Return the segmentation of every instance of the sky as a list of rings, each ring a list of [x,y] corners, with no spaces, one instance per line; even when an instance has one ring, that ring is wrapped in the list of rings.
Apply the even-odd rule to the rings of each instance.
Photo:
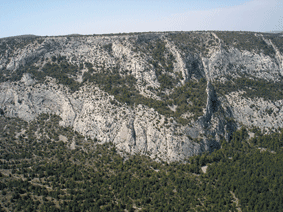
[[[175,0],[88,0],[4,0],[0,0],[0,38],[5,37],[27,34],[41,35],[41,36],[77,34],[102,34],[132,32],[165,31],[185,31],[208,30],[249,31],[263,32],[272,31],[283,31],[283,0]]]

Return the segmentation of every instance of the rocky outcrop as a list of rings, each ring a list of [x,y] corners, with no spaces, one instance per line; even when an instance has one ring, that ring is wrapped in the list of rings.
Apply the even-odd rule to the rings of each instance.
[[[40,113],[50,113],[59,115],[62,119],[60,123],[63,126],[71,126],[74,130],[91,139],[95,138],[102,142],[113,142],[119,150],[128,152],[132,154],[142,154],[168,161],[182,160],[193,155],[219,148],[219,141],[223,137],[229,140],[231,133],[241,125],[266,129],[282,127],[283,119],[283,114],[282,110],[283,100],[269,101],[262,98],[248,98],[243,96],[242,90],[219,96],[213,82],[225,82],[231,78],[238,78],[243,76],[274,81],[280,81],[282,72],[282,57],[280,52],[274,44],[262,35],[262,40],[276,50],[275,56],[238,49],[233,46],[224,48],[221,40],[214,32],[201,34],[189,33],[195,44],[195,49],[180,44],[172,38],[171,33],[149,33],[128,35],[92,36],[33,37],[27,44],[20,47],[12,46],[2,50],[0,61],[1,76],[11,76],[23,67],[34,67],[40,72],[46,63],[55,63],[58,56],[65,56],[68,63],[78,66],[84,66],[76,75],[67,75],[71,78],[83,83],[76,92],[71,92],[67,85],[60,84],[53,78],[47,77],[39,82],[30,74],[23,72],[20,80],[3,80],[0,84],[0,114],[9,117],[18,117],[28,121],[35,119]],[[136,104],[132,106],[117,101],[114,96],[104,91],[97,84],[83,81],[82,74],[88,71],[87,64],[92,64],[94,73],[101,73],[114,70],[121,76],[132,76],[136,80],[135,88],[143,97],[161,101],[164,95],[172,94],[176,88],[183,86],[188,82],[192,81],[196,82],[203,78],[207,81],[207,100],[201,116],[187,124],[180,124],[173,116],[163,115],[154,109],[142,104]],[[162,88],[160,78],[163,74],[174,80],[174,87]],[[173,111],[177,111],[179,106],[173,105],[167,105]],[[160,49],[154,49],[154,42],[159,42]],[[180,117],[186,117],[194,114],[185,113]],[[15,38],[15,42],[21,43],[20,38]],[[6,42],[4,38],[1,43]]]
[[[157,113],[155,110],[142,105],[137,105],[134,109],[125,105],[117,105],[110,103],[115,98],[100,90],[94,85],[86,85],[77,92],[70,94],[66,88],[57,85],[54,81],[50,80],[45,84],[38,84],[35,86],[28,86],[21,82],[13,83],[10,84],[6,83],[2,84],[0,88],[1,93],[0,106],[3,108],[5,116],[12,117],[17,116],[27,121],[33,120],[39,113],[46,113],[57,114],[62,118],[61,125],[66,126],[71,126],[75,130],[83,135],[93,139],[95,138],[102,142],[113,142],[119,150],[128,152],[134,154],[145,154],[154,158],[156,157],[167,161],[178,160],[197,154],[201,153],[202,145],[196,143],[180,132],[187,131],[185,127],[177,125],[174,121],[170,124],[165,124],[166,117]]]

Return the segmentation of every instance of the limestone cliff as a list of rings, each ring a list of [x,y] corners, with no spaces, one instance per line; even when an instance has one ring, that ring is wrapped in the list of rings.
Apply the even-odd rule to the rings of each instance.
[[[165,32],[163,33],[141,33],[110,35],[8,38],[0,39],[0,114],[9,117],[18,117],[30,122],[42,113],[58,114],[62,119],[60,125],[69,126],[84,136],[104,142],[113,142],[119,150],[135,154],[144,154],[167,161],[182,160],[194,155],[220,147],[220,138],[228,139],[233,131],[242,125],[249,127],[257,127],[268,130],[281,127],[283,122],[283,94],[281,86],[283,69],[282,52],[283,38],[281,34],[265,34],[246,32]]]

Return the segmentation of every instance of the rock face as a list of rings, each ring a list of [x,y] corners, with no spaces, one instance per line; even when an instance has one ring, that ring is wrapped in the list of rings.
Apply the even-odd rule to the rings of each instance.
[[[141,33],[121,35],[110,35],[13,38],[0,39],[1,50],[0,65],[0,114],[9,117],[18,117],[30,122],[42,113],[58,114],[62,118],[60,125],[69,126],[86,137],[104,142],[113,142],[119,150],[134,154],[142,154],[168,161],[183,160],[191,156],[220,147],[219,142],[221,138],[229,139],[232,132],[242,125],[269,130],[273,128],[283,127],[283,101],[280,95],[269,99],[259,96],[248,96],[248,85],[229,92],[219,92],[219,86],[237,82],[233,79],[246,78],[255,81],[264,80],[270,84],[282,82],[282,49],[278,45],[283,39],[281,34],[275,34],[212,32],[170,32],[166,33]],[[193,89],[204,91],[198,97],[189,92]],[[206,89],[196,87],[206,80]],[[130,101],[124,98],[128,91]],[[184,97],[185,92],[190,93]]]

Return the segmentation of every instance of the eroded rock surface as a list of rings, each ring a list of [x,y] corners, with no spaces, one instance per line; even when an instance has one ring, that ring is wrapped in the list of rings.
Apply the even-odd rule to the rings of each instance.
[[[95,138],[102,142],[113,142],[119,150],[135,154],[145,154],[151,157],[169,161],[182,160],[205,151],[211,151],[220,146],[219,142],[222,137],[228,139],[230,134],[242,124],[248,127],[256,127],[267,129],[282,127],[283,123],[282,99],[269,100],[259,97],[249,97],[242,95],[246,92],[241,89],[223,95],[218,92],[216,84],[230,82],[228,80],[245,77],[255,80],[266,80],[270,82],[282,82],[282,53],[269,35],[252,35],[262,40],[261,46],[255,46],[255,50],[247,50],[238,45],[230,44],[216,32],[198,32],[180,33],[144,33],[129,35],[91,36],[32,37],[28,40],[14,39],[11,45],[7,39],[0,39],[2,45],[0,63],[1,74],[0,93],[0,114],[9,117],[18,117],[28,121],[35,119],[40,113],[50,113],[59,115],[63,120],[59,123],[64,126],[69,126],[86,137]],[[168,108],[172,111],[171,115],[159,111],[150,105],[139,102],[133,105],[117,100],[114,91],[111,95],[104,86],[96,82],[92,82],[83,76],[85,72],[91,75],[107,72],[116,76],[127,77],[131,76],[135,80],[134,88],[138,94],[145,98],[168,103]],[[189,82],[198,82],[202,79],[206,80],[206,104],[201,106],[203,112],[196,119],[192,118],[196,112],[187,110],[177,114],[181,107],[176,104],[172,96],[177,88],[186,87]],[[76,90],[71,91],[67,83],[59,83],[60,79],[55,74],[51,76],[45,75],[40,81],[38,77],[44,72],[46,64],[61,64],[59,58],[64,58],[65,62],[79,68],[76,73],[68,73],[63,77],[73,79],[80,84]],[[188,97],[187,104],[192,106],[192,101]],[[241,39],[235,35],[234,43]],[[177,116],[188,121],[182,123]]]

